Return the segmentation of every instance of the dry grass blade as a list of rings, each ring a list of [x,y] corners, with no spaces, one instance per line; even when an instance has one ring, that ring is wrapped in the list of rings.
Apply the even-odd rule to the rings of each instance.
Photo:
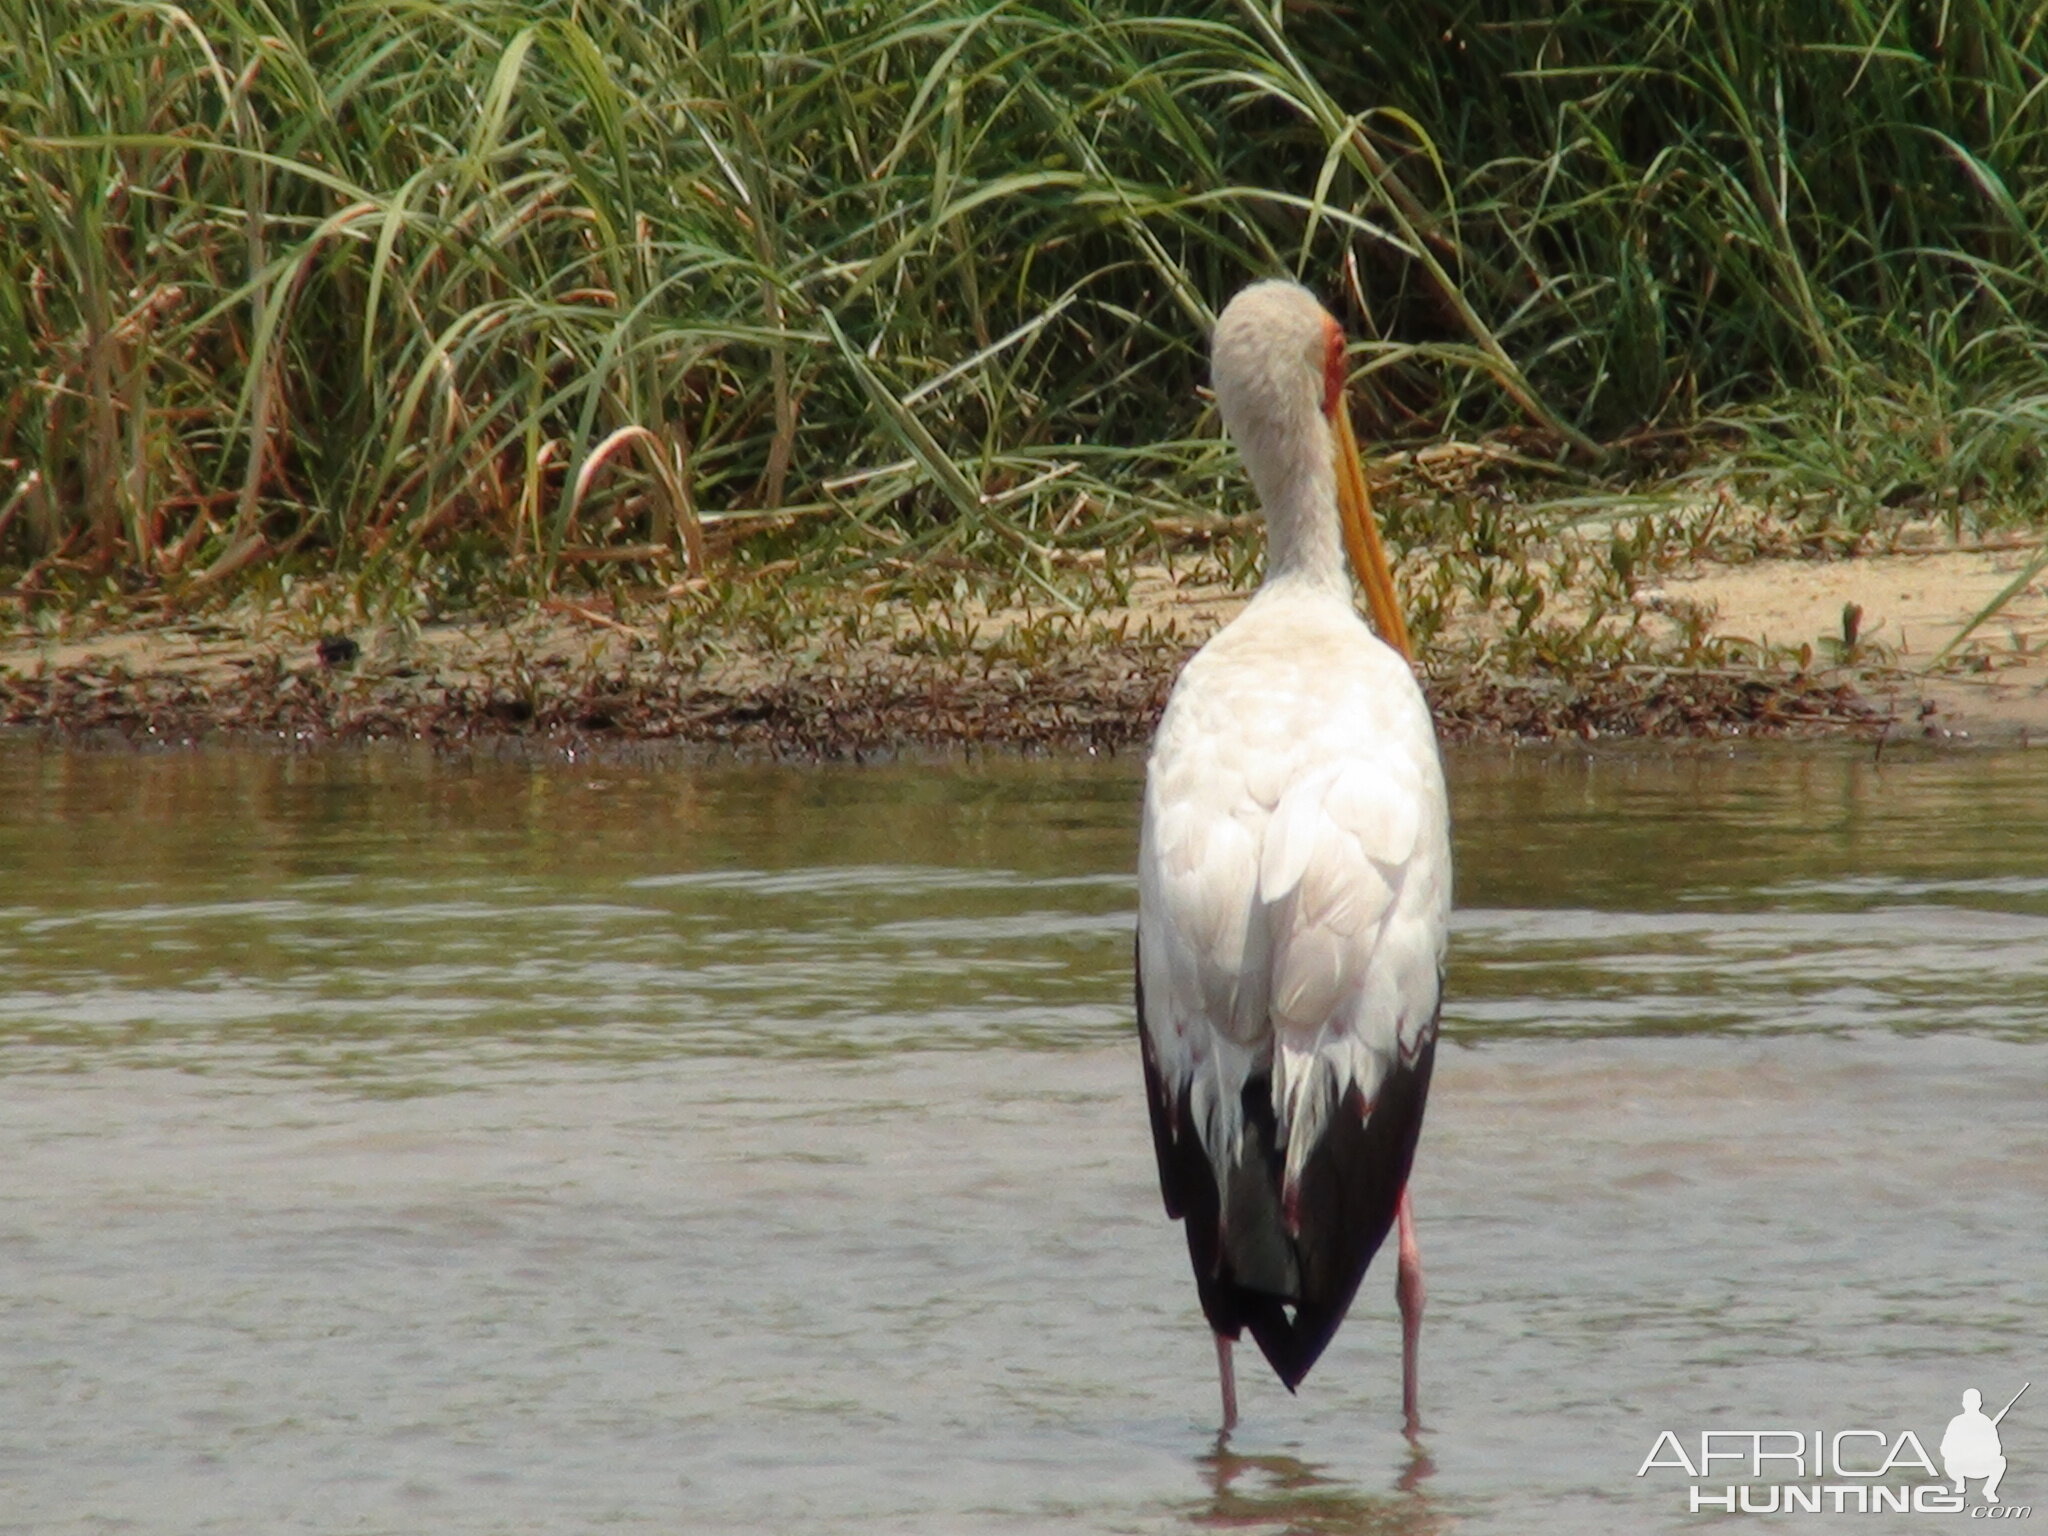
[[[642,425],[620,426],[594,447],[575,476],[568,516],[571,523],[587,497],[597,474],[617,451],[629,445],[639,447],[670,509],[673,527],[686,549],[690,574],[703,576],[708,564],[702,527],[684,487],[684,467],[673,460],[673,447]]]

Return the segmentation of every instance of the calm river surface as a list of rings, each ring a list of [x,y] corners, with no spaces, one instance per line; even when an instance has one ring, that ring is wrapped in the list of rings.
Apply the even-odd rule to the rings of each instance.
[[[1693,1457],[1703,1430],[1879,1431],[1843,1454],[1856,1467],[1910,1429],[1931,1455],[1966,1386],[1995,1406],[2035,1381],[2004,1423],[2007,1506],[2048,1502],[2048,754],[1489,755],[1453,759],[1460,890],[1445,1038],[1414,1187],[1429,1286],[1421,1444],[1402,1437],[1391,1265],[1296,1399],[1247,1361],[1244,1427],[1218,1446],[1212,1360],[1177,1231],[1160,1213],[1127,1005],[1137,761],[824,769],[438,760],[409,753],[82,753],[0,746],[0,1532],[1630,1532],[1729,1522],[1688,1512],[1689,1488],[1848,1481],[1794,1468],[1639,1469],[1667,1428]],[[1964,1515],[1838,1515],[1811,1522],[1857,1531],[1959,1529]]]

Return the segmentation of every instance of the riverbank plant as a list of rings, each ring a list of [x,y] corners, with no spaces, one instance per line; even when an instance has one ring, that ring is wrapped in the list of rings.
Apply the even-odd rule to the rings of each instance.
[[[1139,559],[1189,546],[1249,574],[1244,499],[1200,392],[1209,312],[1250,275],[1295,272],[1322,290],[1353,330],[1360,425],[1405,455],[1389,504],[1393,544],[1443,553],[1410,587],[1418,602],[1477,601],[1531,633],[1557,605],[1559,531],[1577,530],[1612,607],[1658,557],[1716,538],[1713,509],[1730,497],[1815,548],[1884,540],[1899,524],[2033,522],[2048,409],[2048,116],[2042,11],[2010,0],[1916,6],[1818,0],[1345,7],[983,0],[579,5],[563,0],[155,3],[0,1],[0,578],[23,607],[67,597],[186,606],[311,571],[340,572],[360,606],[421,608],[608,586],[648,595],[754,579],[928,602],[972,593],[1085,612]],[[1415,451],[1443,439],[1484,446],[1489,471],[1446,487]]]

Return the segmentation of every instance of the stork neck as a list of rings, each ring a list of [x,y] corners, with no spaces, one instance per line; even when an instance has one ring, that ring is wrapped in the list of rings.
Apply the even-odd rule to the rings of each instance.
[[[1348,595],[1346,559],[1337,509],[1333,446],[1327,427],[1318,422],[1310,444],[1280,463],[1250,466],[1267,522],[1266,584],[1286,583],[1313,586]]]

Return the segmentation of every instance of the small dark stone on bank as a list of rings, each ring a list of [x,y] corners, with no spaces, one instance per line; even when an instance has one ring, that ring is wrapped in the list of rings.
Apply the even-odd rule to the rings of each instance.
[[[493,697],[485,703],[482,712],[485,717],[497,721],[515,724],[524,724],[534,720],[536,712],[533,704],[524,698]]]

